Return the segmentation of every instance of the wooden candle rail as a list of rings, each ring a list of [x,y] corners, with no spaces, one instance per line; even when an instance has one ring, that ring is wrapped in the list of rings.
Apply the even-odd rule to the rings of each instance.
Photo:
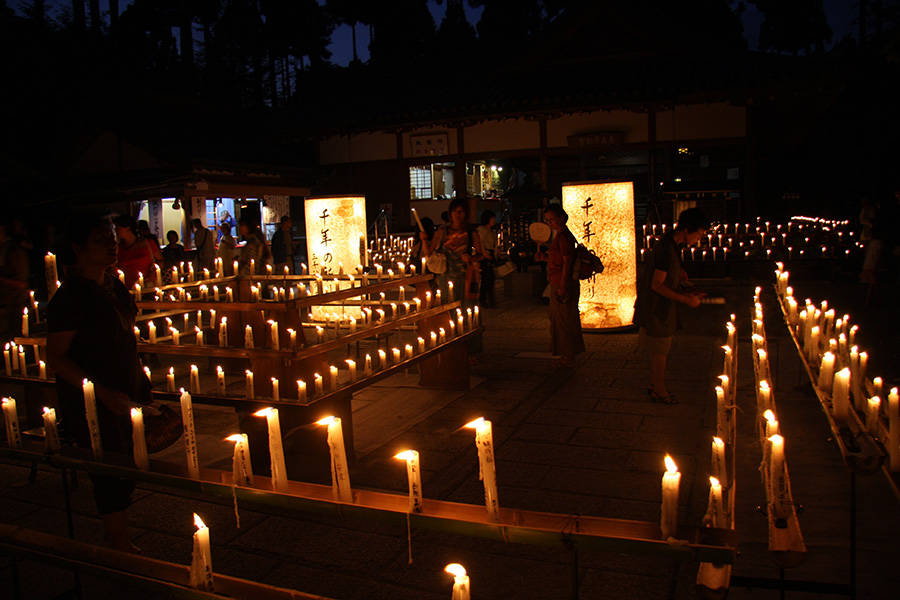
[[[0,458],[48,465],[59,469],[75,469],[200,493],[279,507],[300,512],[312,512],[391,524],[404,529],[408,522],[413,527],[479,538],[532,545],[593,550],[623,554],[642,555],[725,564],[733,564],[736,552],[736,533],[730,530],[701,527],[679,527],[675,537],[688,543],[670,544],[662,540],[659,523],[559,514],[504,508],[500,508],[500,523],[490,521],[484,506],[450,502],[425,498],[423,513],[408,514],[408,493],[396,494],[359,489],[353,489],[353,505],[334,501],[332,486],[289,481],[288,493],[274,493],[270,478],[254,475],[254,488],[231,486],[231,469],[225,471],[201,468],[199,480],[189,479],[185,466],[150,460],[150,471],[140,471],[130,466],[130,457],[107,454],[102,462],[92,460],[88,449],[68,448],[57,454],[44,454],[39,444],[27,440],[21,449],[0,448]]]
[[[8,524],[0,524],[0,551],[5,554],[53,565],[82,574],[95,576],[157,592],[169,597],[196,600],[231,598],[246,600],[328,600],[327,598],[217,573],[213,575],[215,593],[196,591],[189,587],[189,566],[118,551]]]
[[[778,523],[775,515],[774,506],[775,500],[774,487],[769,483],[767,471],[763,471],[763,481],[765,485],[767,497],[768,545],[769,554],[772,561],[781,568],[789,568],[798,566],[805,562],[807,555],[807,549],[805,545],[797,516],[796,505],[793,499],[787,460],[784,460],[784,467],[786,519],[782,525]],[[758,363],[758,355],[754,351],[755,379],[756,385],[753,392],[757,393],[760,381],[768,374],[761,372]],[[770,389],[770,401],[774,414],[778,414],[775,408],[775,384],[769,377]],[[758,332],[763,336],[763,346],[766,339],[764,325]],[[756,421],[758,425],[763,416],[756,414]]]
[[[833,417],[831,396],[818,387],[816,372],[808,360],[801,343],[789,322],[787,310],[783,302],[779,302],[788,332],[798,352],[800,363],[805,368],[836,443],[846,465],[857,472],[867,474],[880,470],[884,461],[884,453],[871,434],[867,432],[855,409],[851,407],[847,423],[838,423]]]

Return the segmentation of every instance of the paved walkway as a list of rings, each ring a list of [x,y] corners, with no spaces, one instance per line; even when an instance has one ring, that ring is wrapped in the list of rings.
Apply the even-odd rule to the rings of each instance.
[[[406,470],[391,456],[410,446],[421,453],[425,497],[477,503],[483,500],[472,433],[459,427],[478,415],[493,420],[500,503],[505,507],[651,521],[658,520],[663,454],[672,453],[682,473],[680,520],[698,525],[706,508],[710,440],[716,426],[713,387],[723,365],[721,349],[728,312],[738,314],[741,341],[739,389],[739,458],[737,523],[741,549],[734,575],[778,579],[779,573],[766,555],[766,520],[754,509],[765,500],[756,468],[760,459],[749,419],[754,407],[748,333],[752,285],[706,283],[706,289],[729,300],[727,306],[705,306],[686,314],[685,331],[677,337],[669,367],[670,389],[683,401],[676,407],[646,401],[646,368],[633,332],[587,336],[587,350],[575,369],[554,369],[542,354],[548,346],[546,307],[532,300],[507,300],[484,312],[486,351],[473,373],[476,384],[467,392],[433,395],[434,406],[398,411],[397,394],[417,395],[406,388],[375,387],[360,397],[357,407],[371,416],[357,421],[358,435],[368,441],[350,475],[355,486],[406,492]],[[465,564],[472,578],[473,598],[572,598],[572,557],[566,550],[506,544],[425,531],[412,531],[413,564],[409,564],[406,529],[245,505],[240,509],[241,527],[236,529],[232,503],[140,484],[131,512],[137,545],[149,556],[189,564],[191,548],[191,512],[201,513],[211,528],[215,571],[341,599],[427,600],[449,598],[451,582],[441,568],[452,561]],[[789,579],[849,584],[850,476],[831,440],[818,404],[802,384],[794,352],[779,325],[774,303],[767,302],[767,326],[777,368],[775,393],[796,500],[805,506],[800,521],[810,554],[805,564],[784,574]],[[697,564],[582,551],[579,556],[580,598],[692,598]],[[858,478],[858,598],[888,598],[900,590],[898,505],[880,475]],[[34,486],[16,487],[27,475],[25,468],[0,465],[0,520],[59,534],[66,532],[58,475],[42,471]],[[63,590],[71,578],[67,572],[25,561],[19,571],[30,598],[49,598]],[[85,476],[75,496],[77,536],[80,540],[100,543],[101,530]],[[198,428],[213,441],[235,421],[233,415],[219,410],[197,411]],[[89,578],[84,582],[87,598],[145,598],[149,595]],[[732,589],[732,598],[778,598],[776,591]],[[0,558],[0,589],[9,589],[11,578],[8,558]],[[392,422],[372,416],[381,403],[394,418]],[[206,463],[222,462],[218,450],[203,458]],[[829,597],[788,593],[789,598]]]

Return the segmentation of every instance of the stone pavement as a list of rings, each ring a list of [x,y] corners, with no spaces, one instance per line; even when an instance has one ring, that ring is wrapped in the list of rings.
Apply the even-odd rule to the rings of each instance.
[[[766,519],[755,510],[765,500],[757,469],[760,458],[749,418],[755,405],[749,349],[749,317],[753,285],[710,281],[698,283],[712,294],[726,296],[726,306],[706,306],[685,313],[685,330],[676,337],[668,372],[670,387],[683,403],[670,407],[646,401],[646,360],[636,351],[636,332],[587,335],[587,350],[574,369],[554,369],[544,354],[548,344],[546,307],[533,300],[508,300],[484,312],[485,349],[468,392],[417,392],[402,378],[359,395],[358,435],[368,440],[350,473],[354,486],[406,493],[406,469],[391,456],[410,447],[421,452],[424,497],[474,503],[483,501],[473,434],[460,426],[480,415],[493,421],[500,503],[504,507],[650,521],[658,521],[664,453],[672,454],[681,471],[680,521],[699,525],[707,503],[710,441],[716,427],[714,386],[721,371],[726,315],[737,313],[740,333],[737,523],[740,553],[733,575],[777,580],[779,572],[766,555]],[[231,502],[141,484],[131,511],[135,541],[147,556],[189,564],[193,512],[199,512],[211,528],[215,571],[339,599],[439,600],[450,596],[451,577],[441,571],[450,561],[465,564],[472,579],[473,598],[573,598],[572,556],[567,550],[508,544],[427,531],[412,530],[412,564],[408,564],[407,531],[389,526],[242,504],[238,530]],[[850,480],[815,399],[804,382],[772,299],[767,302],[767,327],[775,370],[775,394],[795,499],[805,507],[800,522],[809,551],[805,564],[784,574],[790,580],[849,584]],[[898,504],[880,474],[857,478],[858,526],[858,598],[893,598],[900,587]],[[697,564],[583,551],[578,555],[580,598],[692,598]],[[65,535],[59,476],[42,470],[35,485],[19,487],[28,474],[24,467],[0,465],[0,521]],[[72,579],[68,572],[27,561],[19,562],[19,575],[29,598],[48,598],[63,591]],[[74,494],[77,538],[100,544],[101,530],[85,476]],[[202,409],[196,417],[200,434],[216,440],[237,422],[226,410]],[[85,598],[149,598],[153,595],[84,577]],[[776,590],[734,588],[731,598],[778,598]],[[0,556],[0,590],[10,590],[10,559]],[[206,464],[222,464],[223,453],[217,450],[201,457]],[[428,406],[415,407],[415,397],[430,393]],[[832,597],[789,592],[788,598]],[[380,405],[392,419],[376,417]]]

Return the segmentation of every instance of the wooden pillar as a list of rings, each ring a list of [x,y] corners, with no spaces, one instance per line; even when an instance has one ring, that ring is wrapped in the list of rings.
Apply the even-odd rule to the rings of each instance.
[[[543,116],[539,122],[539,155],[540,165],[541,187],[542,191],[546,193],[549,189],[548,180],[548,160],[546,152],[547,150],[547,120]]]
[[[656,110],[651,108],[647,114],[648,142],[648,191],[651,198],[654,199],[658,196],[659,188],[656,172],[657,168],[656,159],[657,138],[656,117]]]

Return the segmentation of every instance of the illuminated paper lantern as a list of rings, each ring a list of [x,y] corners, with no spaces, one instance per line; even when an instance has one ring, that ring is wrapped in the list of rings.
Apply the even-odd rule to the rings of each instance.
[[[636,250],[633,183],[629,182],[586,182],[580,183],[564,184],[562,190],[562,205],[569,217],[567,226],[577,240],[601,258],[605,267],[603,272],[581,282],[579,307],[582,325],[585,329],[602,329],[629,326],[632,322],[636,292]]]
[[[350,265],[365,264],[366,232],[366,212],[364,196],[331,196],[323,197],[307,198],[305,202],[306,233],[309,262],[309,273],[320,274],[324,277],[339,274],[339,264]]]

